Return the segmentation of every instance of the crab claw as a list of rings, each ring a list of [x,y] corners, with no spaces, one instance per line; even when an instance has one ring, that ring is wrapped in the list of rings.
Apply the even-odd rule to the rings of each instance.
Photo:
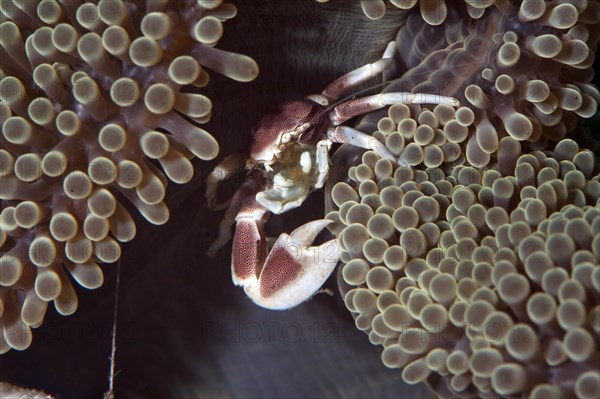
[[[267,258],[257,280],[253,281],[253,273],[248,273],[250,259],[246,259],[245,268],[236,262],[233,263],[234,283],[244,286],[247,295],[259,306],[270,309],[288,309],[305,301],[315,294],[335,269],[339,256],[339,250],[336,240],[331,240],[319,246],[309,246],[320,232],[329,224],[332,220],[317,220],[308,223],[296,229],[289,235],[285,233],[279,236]],[[236,230],[240,228],[239,223]]]
[[[253,218],[245,218],[237,221],[232,250],[232,279],[235,285],[240,286],[250,286],[258,284],[258,280],[256,270],[257,265],[263,265],[267,254],[267,243],[261,229]]]

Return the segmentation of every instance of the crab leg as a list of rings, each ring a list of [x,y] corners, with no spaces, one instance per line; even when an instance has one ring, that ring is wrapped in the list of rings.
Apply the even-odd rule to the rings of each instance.
[[[388,45],[381,59],[373,63],[365,65],[348,73],[337,79],[330,84],[323,90],[322,95],[331,101],[337,100],[351,89],[375,77],[393,64],[393,58],[396,48],[395,42],[391,41]]]
[[[327,220],[317,220],[308,223],[294,230],[290,235],[283,233],[279,237],[268,255],[256,282],[251,278],[243,278],[234,275],[234,282],[243,286],[246,293],[257,305],[270,309],[289,309],[309,299],[318,291],[336,267],[339,256],[339,249],[335,240],[331,240],[317,247],[309,246],[315,238],[331,221]],[[249,275],[247,268],[252,266],[247,264],[242,267],[234,266],[234,274],[244,272],[245,276]]]
[[[208,208],[212,209],[216,207],[217,189],[219,184],[224,180],[246,169],[244,167],[246,163],[247,154],[240,152],[236,152],[225,157],[213,170],[207,177],[205,183],[205,196]]]
[[[214,256],[219,249],[231,240],[231,227],[235,222],[239,223],[240,219],[247,218],[251,219],[258,227],[262,232],[262,227],[270,215],[267,209],[266,209],[256,202],[255,197],[260,190],[260,183],[259,178],[255,175],[250,174],[240,188],[235,192],[227,209],[220,223],[218,237],[212,242],[207,251],[207,255],[210,257]]]
[[[328,176],[330,167],[329,162],[329,151],[331,147],[332,143],[330,140],[322,140],[317,143],[316,156],[316,161],[318,173],[317,181],[315,184],[315,188],[318,189],[322,188]]]
[[[330,115],[330,119],[335,126],[337,126],[350,119],[356,116],[380,109],[386,106],[396,104],[446,104],[458,107],[459,103],[457,99],[436,94],[400,92],[392,92],[374,95],[346,101],[336,106]]]
[[[374,150],[381,158],[387,159],[395,163],[399,162],[397,158],[388,150],[384,144],[374,137],[372,136],[347,126],[343,126],[331,127],[327,132],[327,136],[332,142],[346,144],[350,144],[357,147]]]
[[[258,284],[257,272],[257,268],[264,264],[267,253],[267,242],[263,232],[261,223],[252,217],[243,216],[238,218],[232,248],[232,280],[236,286],[254,286]]]

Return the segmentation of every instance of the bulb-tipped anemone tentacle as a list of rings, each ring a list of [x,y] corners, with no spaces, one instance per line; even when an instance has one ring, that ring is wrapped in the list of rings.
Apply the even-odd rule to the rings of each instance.
[[[168,180],[180,184],[189,182],[194,172],[191,159],[212,160],[219,152],[218,142],[197,124],[207,122],[214,111],[210,99],[198,92],[215,72],[241,82],[253,81],[259,69],[252,58],[214,48],[223,33],[223,23],[235,16],[237,11],[233,4],[190,0],[167,1],[105,0],[90,2],[65,2],[45,0],[41,2],[2,1],[0,31],[0,123],[1,199],[0,229],[0,354],[14,348],[22,351],[31,344],[31,329],[41,325],[50,301],[61,315],[70,315],[77,309],[77,296],[68,276],[87,289],[99,288],[103,282],[103,274],[99,264],[116,262],[121,255],[120,243],[134,239],[136,227],[131,216],[118,200],[126,197],[151,224],[163,224],[169,219],[169,211],[164,201]]]
[[[333,222],[327,227],[337,239],[342,263],[341,277],[346,288],[345,302],[355,319],[357,328],[367,333],[372,344],[382,346],[382,361],[388,368],[402,368],[403,379],[408,383],[429,382],[435,391],[461,397],[526,395],[534,397],[562,396],[593,397],[598,394],[598,303],[600,299],[600,170],[594,155],[569,139],[562,140],[550,151],[533,151],[523,154],[516,138],[506,137],[501,140],[497,166],[483,170],[467,165],[453,166],[447,162],[431,167],[425,157],[410,167],[395,165],[371,151],[364,152],[361,164],[349,167],[347,181],[333,184],[331,195],[335,208],[325,217]],[[383,131],[392,130],[390,120],[405,109],[393,105],[379,125]]]
[[[437,93],[458,98],[460,106],[396,105],[364,116],[355,128],[372,133],[400,162],[398,166],[371,151],[363,152],[362,162],[355,163],[358,152],[346,149],[335,159],[333,169],[348,170],[347,176],[328,186],[330,230],[337,239],[344,265],[339,274],[346,305],[355,318],[357,328],[368,334],[370,342],[383,348],[382,361],[389,368],[400,368],[407,383],[427,382],[439,395],[465,397],[597,397],[600,393],[600,374],[597,368],[598,321],[600,245],[600,179],[598,164],[592,151],[581,148],[571,137],[598,148],[588,137],[576,137],[578,120],[596,115],[600,94],[592,82],[595,50],[597,44],[600,3],[532,0],[519,2],[453,2],[391,1],[391,5],[408,10],[406,24],[398,31],[395,62],[405,74],[385,77],[390,82],[382,92]],[[366,15],[374,19],[384,16],[385,2],[361,2]]]
[[[454,135],[454,142],[462,146],[465,157],[473,166],[482,167],[494,162],[494,156],[500,139],[508,135],[524,143],[531,149],[542,150],[551,142],[558,141],[574,131],[580,117],[589,118],[595,114],[600,97],[598,89],[590,83],[594,75],[593,62],[599,37],[600,5],[597,1],[572,2],[562,1],[550,3],[540,0],[514,2],[498,1],[391,1],[391,5],[406,11],[406,22],[395,37],[398,48],[395,59],[398,69],[405,72],[397,76],[385,76],[389,83],[382,92],[397,92],[430,93],[458,98],[468,117],[458,121],[460,126],[452,125],[447,127]],[[384,1],[361,1],[362,8],[370,18],[380,18],[387,7]],[[374,113],[365,118],[369,130],[373,129],[383,113]]]

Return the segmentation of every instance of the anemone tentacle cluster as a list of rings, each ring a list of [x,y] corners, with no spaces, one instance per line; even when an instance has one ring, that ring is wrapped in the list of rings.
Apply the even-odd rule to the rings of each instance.
[[[81,2],[49,0],[35,1],[1,1],[2,21],[0,28],[0,120],[3,128],[0,137],[0,199],[2,203],[0,220],[0,354],[12,348],[22,350],[31,344],[31,329],[41,325],[49,302],[63,315],[73,314],[77,307],[77,297],[68,275],[84,288],[93,289],[103,284],[103,275],[98,263],[116,262],[120,255],[120,243],[132,240],[136,230],[133,219],[116,197],[121,196],[131,202],[150,223],[163,224],[169,219],[169,212],[163,200],[168,180],[182,185],[193,177],[192,157],[212,160],[220,150],[216,139],[197,125],[209,121],[212,105],[210,99],[196,91],[209,83],[208,69],[242,82],[253,80],[259,71],[256,63],[249,57],[214,48],[223,33],[223,23],[236,15],[236,7],[220,0],[136,1],[108,0]]]
[[[377,124],[377,130],[372,135],[385,144],[394,155],[399,157],[400,162],[410,166],[424,165],[433,168],[442,166],[447,167],[452,167],[460,165],[466,162],[466,149],[469,130],[474,123],[474,112],[466,106],[456,107],[445,104],[430,106],[395,104],[388,109],[388,115],[380,119]]]
[[[454,396],[503,397],[522,395],[538,398],[574,396],[581,398],[600,397],[600,374],[597,367],[600,327],[600,174],[595,156],[566,137],[575,131],[580,119],[596,115],[600,94],[592,83],[594,54],[600,30],[600,3],[593,1],[569,2],[521,1],[459,2],[447,8],[443,1],[421,2],[421,12],[410,11],[395,40],[398,45],[397,68],[405,74],[385,77],[391,82],[383,92],[424,92],[459,98],[460,106],[395,105],[364,117],[356,128],[370,132],[400,159],[399,167],[369,151],[363,154],[362,163],[348,168],[348,181],[335,184],[330,194],[338,209],[328,214],[342,253],[341,277],[351,288],[344,297],[359,329],[366,332],[373,344],[383,346],[382,361],[388,367],[402,369],[403,378],[410,383],[427,381],[436,391]],[[383,2],[363,2],[363,10],[372,18]],[[408,10],[418,2],[391,2]],[[441,12],[430,15],[422,12],[429,6]]]
[[[391,0],[388,2],[396,8],[403,10],[410,10],[419,5],[419,11],[423,19],[430,25],[438,25],[444,22],[448,13],[448,9],[445,0],[427,0],[423,1],[415,0]],[[386,0],[360,0],[360,5],[364,13],[369,19],[376,20],[381,19],[386,13]],[[494,5],[495,1],[491,0],[482,1],[472,0],[464,0],[470,16],[473,18],[479,18],[484,13],[486,8]],[[324,3],[330,0],[315,0]]]
[[[422,1],[416,0],[389,0],[389,4],[398,9],[410,11],[418,8],[418,12],[423,20],[429,25],[436,26],[445,22],[451,9],[460,7],[464,8],[469,18],[480,19],[485,14],[487,9],[494,6],[506,12],[515,10],[514,6],[508,1],[484,0],[426,0]],[[533,20],[540,19],[556,23],[564,19],[565,15],[574,18],[571,7],[563,7],[555,9],[562,2],[555,2],[549,9],[546,0],[524,0],[519,2],[518,15],[521,20]],[[387,6],[385,0],[359,0],[361,7],[366,17],[376,20],[385,16]],[[587,0],[573,2],[563,2],[573,4],[577,12],[586,9]],[[587,12],[589,16],[598,12],[598,6],[594,5]],[[315,0],[322,4],[330,0]]]
[[[594,155],[569,139],[561,140],[552,151],[534,151],[522,155],[519,141],[505,137],[498,167],[481,171],[471,166],[427,167],[422,163],[413,167],[397,167],[370,151],[363,154],[362,163],[349,169],[349,183],[339,182],[332,188],[332,199],[339,208],[326,216],[334,221],[330,231],[338,238],[343,260],[342,278],[352,288],[345,294],[345,303],[355,318],[357,327],[369,335],[370,343],[383,346],[382,361],[389,368],[401,368],[404,381],[416,384],[437,373],[446,386],[439,389],[466,396],[497,397],[525,394],[535,398],[562,397],[574,394],[581,398],[595,398],[600,392],[600,374],[597,369],[600,326],[600,176]]]
[[[565,137],[567,132],[573,132],[580,117],[591,117],[596,111],[600,96],[597,88],[590,83],[594,75],[593,65],[595,48],[599,38],[600,4],[594,1],[560,2],[500,2],[485,9],[478,19],[470,18],[462,5],[449,9],[443,24],[429,27],[418,12],[413,11],[408,14],[406,23],[400,30],[396,38],[399,47],[396,61],[399,69],[406,72],[401,76],[390,76],[391,81],[384,92],[405,91],[431,93],[458,98],[462,106],[471,110],[470,123],[464,127],[465,156],[471,165],[481,168],[493,162],[501,138],[508,136],[527,143],[530,148],[540,150]],[[371,116],[376,122],[381,114]],[[540,11],[534,14],[533,9]]]

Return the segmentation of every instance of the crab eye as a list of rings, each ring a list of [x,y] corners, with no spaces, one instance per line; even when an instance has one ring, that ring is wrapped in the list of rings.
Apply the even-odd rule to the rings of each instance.
[[[288,132],[287,132],[282,135],[282,142],[284,143],[288,143],[291,139],[291,134]]]

